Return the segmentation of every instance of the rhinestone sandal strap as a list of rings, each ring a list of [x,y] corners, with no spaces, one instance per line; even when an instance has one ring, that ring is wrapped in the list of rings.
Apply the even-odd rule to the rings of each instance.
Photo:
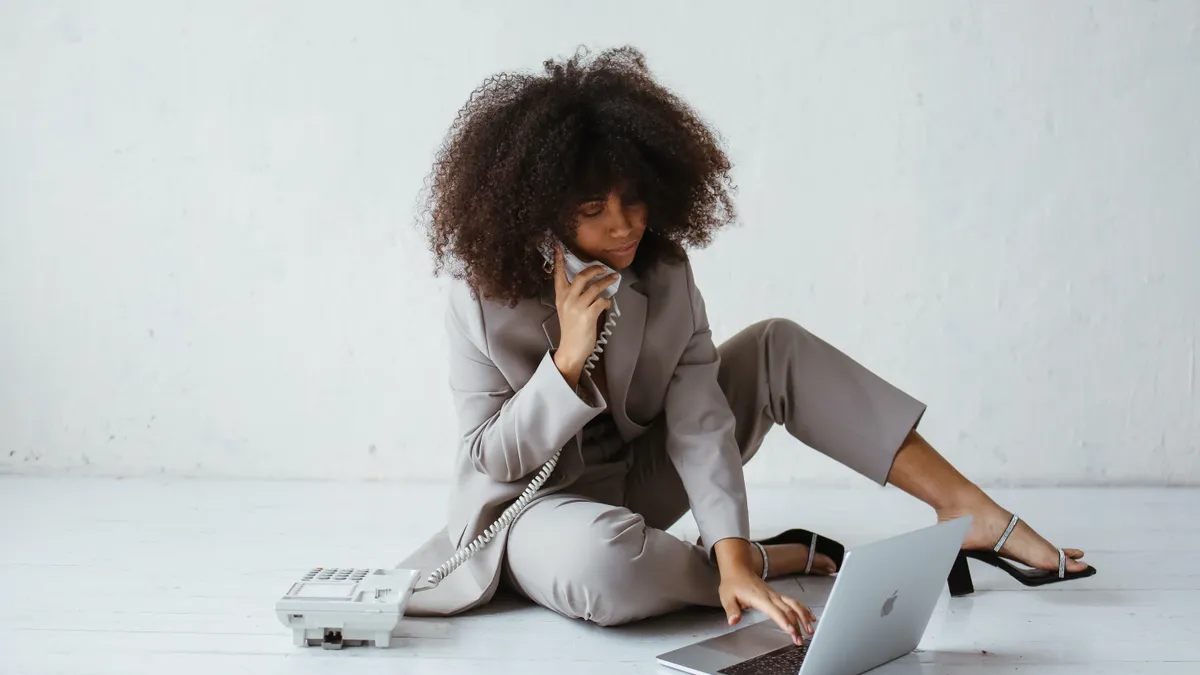
[[[1059,579],[1065,578],[1066,568],[1066,555],[1064,550],[1060,549],[1058,551],[1059,556],[1058,567],[1058,575]]]
[[[808,548],[808,553],[807,562],[803,573],[807,575],[810,571],[814,562],[817,545],[818,535],[814,533],[811,538]]]
[[[769,560],[764,546],[757,542],[752,541],[751,543],[758,548],[762,559],[762,570],[761,577],[764,581],[768,579],[769,565]]]
[[[1018,516],[1014,513],[1006,529],[993,548],[993,552],[999,552],[1015,528],[1019,520]]]

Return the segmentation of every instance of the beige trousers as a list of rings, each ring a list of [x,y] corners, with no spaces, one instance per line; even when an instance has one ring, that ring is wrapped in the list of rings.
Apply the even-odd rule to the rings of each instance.
[[[503,582],[509,588],[558,613],[604,625],[616,625],[696,605],[719,607],[719,573],[704,549],[664,532],[688,511],[688,496],[664,449],[661,419],[645,434],[627,445],[602,421],[585,430],[584,455],[587,471],[565,491],[534,500],[512,525],[506,548]],[[719,381],[737,421],[735,434],[745,463],[757,452],[768,430],[782,424],[792,436],[879,484],[884,484],[897,450],[924,413],[925,406],[866,369],[835,348],[790,321],[776,319],[757,323],[720,345]]]

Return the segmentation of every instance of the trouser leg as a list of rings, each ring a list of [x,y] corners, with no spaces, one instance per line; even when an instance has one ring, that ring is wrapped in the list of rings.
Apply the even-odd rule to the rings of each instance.
[[[897,451],[923,414],[926,406],[789,319],[769,319],[749,326],[720,345],[721,363],[717,377],[736,420],[735,435],[744,464],[757,453],[768,431],[782,425],[793,437],[877,483],[884,484]],[[635,442],[635,462],[627,478],[625,506],[644,515],[649,526],[666,529],[688,510],[688,499],[682,483],[666,453],[662,428],[656,428]]]
[[[584,496],[555,494],[531,504],[512,526],[506,549],[506,576],[513,589],[535,602],[568,617],[588,620],[603,625],[617,625],[695,605],[719,605],[717,569],[708,562],[705,552],[661,530],[648,527],[643,516],[622,507],[605,504]]]

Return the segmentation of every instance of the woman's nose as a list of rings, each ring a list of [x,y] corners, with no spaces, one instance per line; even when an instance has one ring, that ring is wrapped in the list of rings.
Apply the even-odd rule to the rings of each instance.
[[[631,232],[632,228],[631,224],[627,215],[621,214],[614,218],[610,227],[610,235],[614,238],[621,238],[625,237]]]

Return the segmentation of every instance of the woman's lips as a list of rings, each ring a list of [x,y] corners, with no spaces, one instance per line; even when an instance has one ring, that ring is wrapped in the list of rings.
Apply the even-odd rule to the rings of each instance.
[[[636,248],[640,240],[637,240],[623,247],[614,249],[609,249],[611,253],[619,254],[623,254],[631,252]]]

